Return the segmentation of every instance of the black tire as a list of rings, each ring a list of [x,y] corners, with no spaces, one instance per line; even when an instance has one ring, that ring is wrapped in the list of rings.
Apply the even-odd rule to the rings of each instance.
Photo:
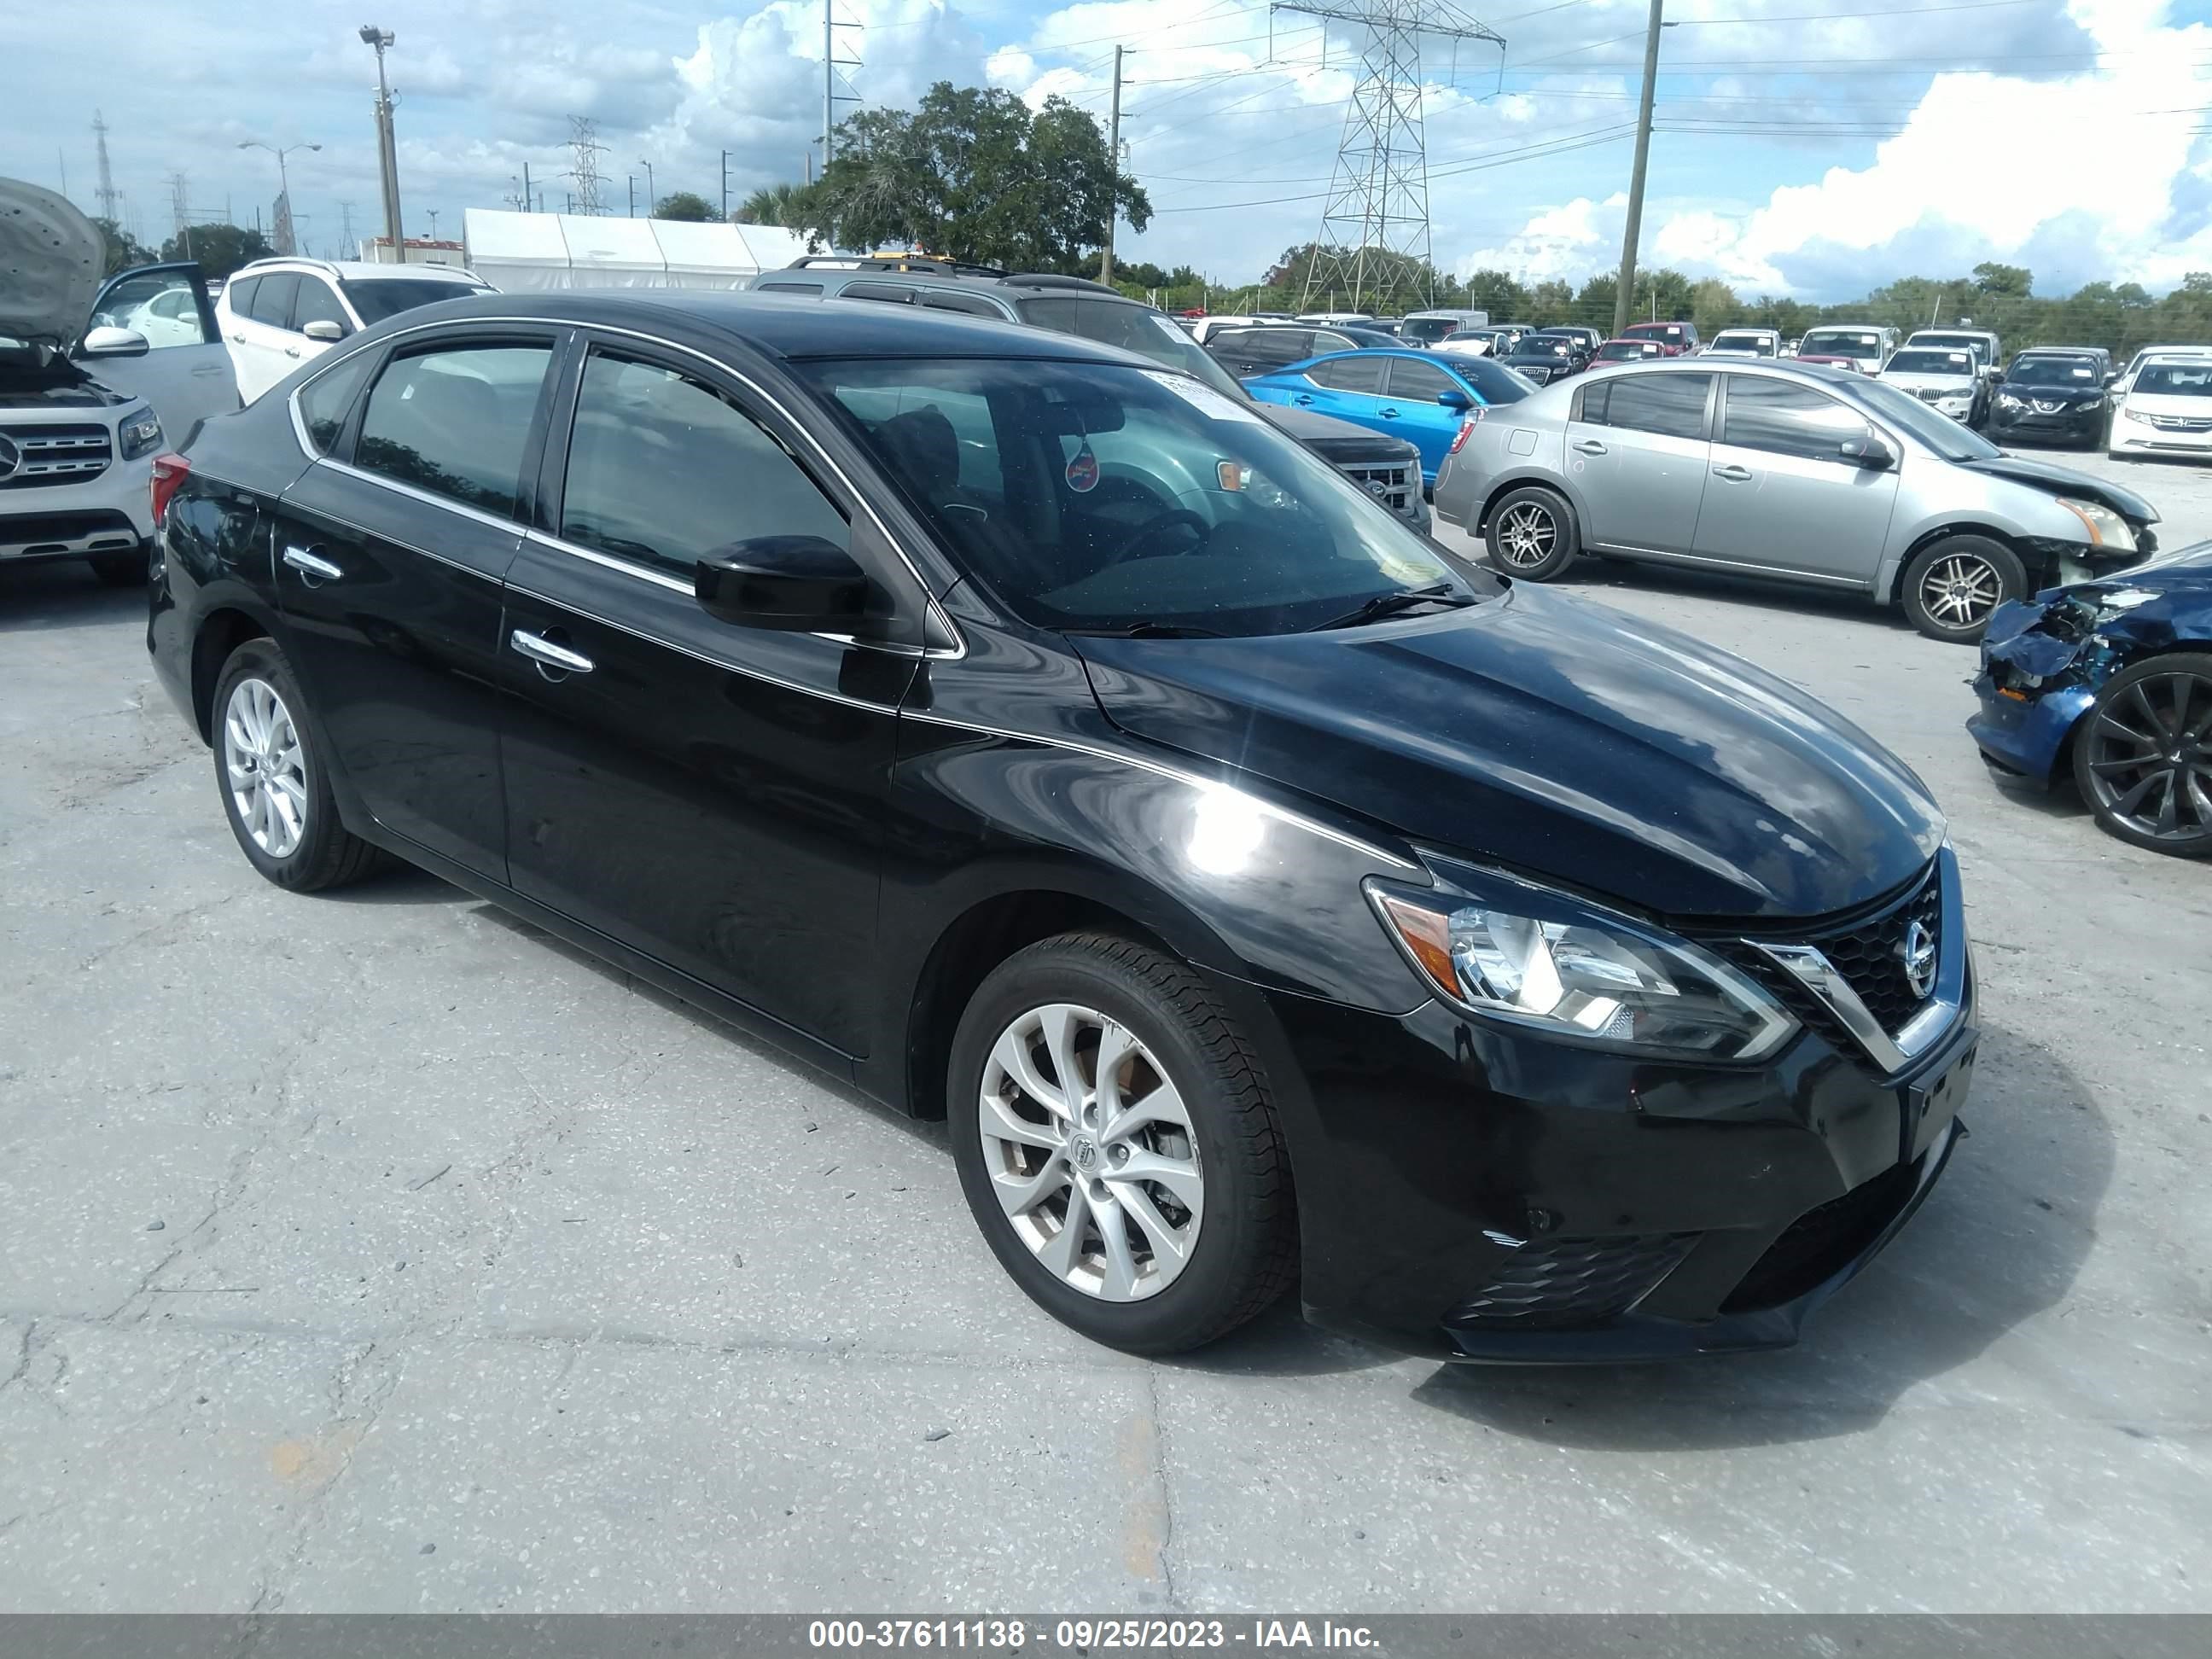
[[[1180,961],[1128,939],[1102,933],[1070,933],[1018,951],[993,971],[972,996],[955,1036],[947,1075],[951,1138],[964,1194],[986,1240],[1006,1272],[1045,1311],[1095,1341],[1136,1354],[1174,1353],[1207,1344],[1249,1320],[1275,1301],[1296,1277],[1296,1225],[1288,1157],[1262,1067],[1252,1044],[1196,972]],[[992,1161],[1005,1155],[995,1139],[987,1146],[981,1107],[988,1064],[999,1038],[1028,1014],[1054,1004],[1076,1004],[1121,1025],[1142,1045],[1184,1102],[1203,1189],[1194,1238],[1180,1271],[1152,1294],[1119,1302],[1077,1288],[1054,1272],[1022,1237],[996,1194]],[[1133,1216],[1120,1224],[1131,1245],[1150,1251]],[[1072,1175],[1072,1156],[1032,1152],[1039,1172],[1054,1158]],[[1104,1241],[1094,1219],[1075,1238],[1098,1237],[1103,1262]],[[1097,1169],[1103,1174],[1109,1153],[1100,1135]],[[1035,1214],[1048,1223],[1055,1218],[1048,1200]]]
[[[240,645],[226,661],[216,683],[210,723],[216,776],[222,807],[242,852],[264,878],[289,890],[310,893],[362,880],[386,862],[381,851],[344,829],[304,715],[305,700],[283,653],[271,640],[259,637]],[[234,747],[245,748],[229,730],[234,694],[249,680],[271,690],[283,714],[283,730],[293,739],[281,748],[297,763],[281,769],[299,803],[296,844],[264,848],[250,828],[231,778]]]
[[[1907,617],[1923,635],[1945,642],[1970,643],[1978,640],[1993,610],[2004,600],[2021,597],[2028,591],[2025,566],[2012,550],[1990,538],[1971,534],[1943,537],[1925,548],[1909,562],[1900,583],[1899,597]]]
[[[2141,660],[2112,677],[2100,692],[2074,738],[2071,762],[2077,788],[2105,830],[2128,843],[2181,858],[2212,856],[2212,653],[2171,653]],[[2171,812],[2172,828],[2160,830],[2161,815]]]
[[[106,553],[90,556],[88,562],[96,579],[105,586],[122,587],[143,586],[149,577],[149,550],[143,545],[138,549],[127,552]]]
[[[1484,531],[1488,559],[1493,568],[1508,576],[1541,582],[1555,579],[1572,562],[1581,549],[1579,529],[1571,504],[1560,494],[1542,486],[1527,485],[1510,491],[1492,507]]]

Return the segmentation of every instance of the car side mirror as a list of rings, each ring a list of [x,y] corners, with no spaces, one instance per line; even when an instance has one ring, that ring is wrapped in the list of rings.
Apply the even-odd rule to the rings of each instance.
[[[1449,409],[1463,411],[1474,407],[1474,400],[1468,393],[1456,388],[1449,388],[1437,393],[1436,400],[1438,404]]]
[[[1863,469],[1871,471],[1887,470],[1895,465],[1898,454],[1879,436],[1859,440],[1844,440],[1838,446],[1841,458]]]
[[[112,326],[102,326],[91,329],[85,337],[79,355],[84,357],[120,358],[143,356],[149,351],[149,344],[144,335],[135,330]]]
[[[717,619],[736,626],[781,631],[875,635],[879,619],[869,614],[875,586],[846,549],[814,536],[769,536],[736,542],[696,562],[694,592],[702,607]]]
[[[343,338],[346,331],[342,325],[334,320],[320,319],[309,321],[304,325],[301,331],[307,338],[325,343],[334,343]]]

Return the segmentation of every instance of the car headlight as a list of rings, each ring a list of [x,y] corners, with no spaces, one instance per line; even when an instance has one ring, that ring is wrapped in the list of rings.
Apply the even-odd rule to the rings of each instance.
[[[2078,499],[2057,497],[2057,504],[2075,514],[2083,523],[2090,545],[2119,550],[2133,550],[2136,545],[2133,531],[2125,520],[2110,508],[2100,503]]]
[[[2026,407],[2025,401],[2014,394],[2000,392],[1996,398],[1996,404],[1998,408],[2011,411],[2017,411]]]
[[[134,460],[161,447],[165,437],[158,420],[150,411],[125,419],[118,431],[121,459],[125,461]]]
[[[2141,413],[2123,406],[2118,411],[2120,417],[2146,424],[2151,424],[2149,417]]]
[[[1693,945],[1560,893],[1501,876],[1455,870],[1453,889],[1414,889],[1370,880],[1365,886],[1378,914],[1419,973],[1448,1003],[1469,1013],[1542,1031],[1556,1038],[1627,1052],[1703,1060],[1748,1061],[1775,1053],[1799,1028],[1796,1019],[1758,985],[1723,961]]]

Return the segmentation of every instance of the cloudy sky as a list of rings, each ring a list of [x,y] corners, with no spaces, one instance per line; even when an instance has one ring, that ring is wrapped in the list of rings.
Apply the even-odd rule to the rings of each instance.
[[[1759,292],[1842,300],[1897,274],[1961,272],[1985,258],[2029,265],[2045,294],[2104,277],[2166,287],[2212,262],[2212,0],[1671,0],[1663,44],[1643,257]],[[179,172],[195,220],[270,214],[276,161],[240,141],[323,146],[290,157],[294,202],[309,247],[334,252],[349,216],[357,235],[381,228],[372,136],[373,56],[356,32],[369,19],[392,32],[405,230],[457,235],[464,207],[502,205],[526,163],[550,208],[573,189],[569,117],[594,118],[613,211],[653,184],[720,199],[726,150],[732,202],[756,185],[798,177],[821,127],[823,34],[820,0],[707,7],[621,0],[567,6],[538,0],[168,0],[87,15],[58,6],[0,6],[0,172],[58,186],[94,208],[94,111],[106,117],[116,185],[141,235],[167,235]],[[1158,214],[1144,235],[1122,234],[1123,257],[1194,264],[1223,282],[1250,280],[1282,249],[1316,234],[1364,40],[1357,27],[1270,13],[1264,0],[834,0],[839,29],[840,89],[873,105],[906,105],[933,79],[1000,84],[1036,101],[1056,91],[1104,118],[1115,43],[1127,45],[1122,136]],[[1506,48],[1431,38],[1422,53],[1435,258],[1440,265],[1579,279],[1616,262],[1646,9],[1644,0],[1502,0],[1461,9],[1506,38]]]

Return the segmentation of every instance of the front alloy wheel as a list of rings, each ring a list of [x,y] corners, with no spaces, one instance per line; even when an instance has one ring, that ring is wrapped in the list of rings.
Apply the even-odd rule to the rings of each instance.
[[[1909,565],[1903,579],[1903,604],[1909,619],[1922,634],[1945,642],[1970,642],[1978,638],[1997,605],[2024,592],[2027,586],[2025,568],[2011,550],[1987,537],[1958,534],[1938,541],[1923,550]]]
[[[1133,939],[1086,932],[1052,937],[1016,952],[988,974],[969,1000],[951,1046],[947,1077],[952,1147],[967,1202],[994,1256],[1029,1297],[1065,1324],[1099,1342],[1140,1354],[1181,1352],[1212,1340],[1268,1306],[1295,1276],[1296,1240],[1288,1158],[1267,1082],[1254,1045],[1212,985],[1186,963]]]
[[[2117,675],[2099,696],[2074,746],[2076,785],[2103,826],[2117,836],[2138,846],[2185,857],[2212,854],[2212,655],[2176,654],[2149,659]]]
[[[1197,1242],[1204,1214],[1204,1183],[1186,1105],[1158,1060],[1132,1032],[1095,1008],[1055,1002],[1024,1012],[1006,1027],[990,1051],[977,1103],[980,1131],[994,1192],[1017,1236],[1060,1282],[1107,1302],[1128,1302],[1158,1293],[1179,1276]]]

